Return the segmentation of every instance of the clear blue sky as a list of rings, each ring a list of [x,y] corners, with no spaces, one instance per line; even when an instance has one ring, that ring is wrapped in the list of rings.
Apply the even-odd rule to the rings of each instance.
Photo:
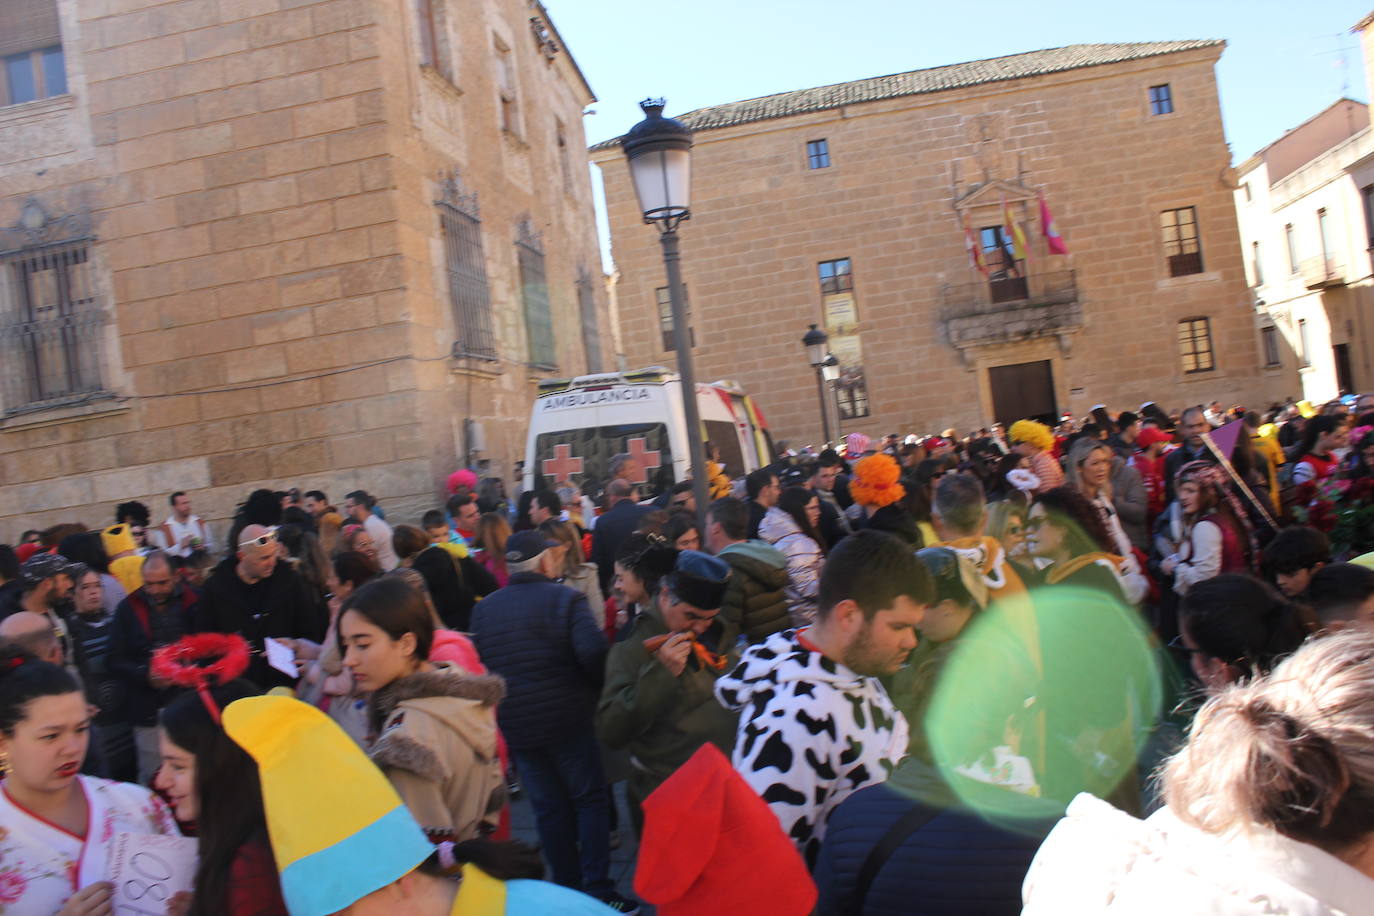
[[[1217,70],[1227,136],[1237,163],[1341,95],[1340,48],[1345,48],[1348,94],[1363,101],[1366,95],[1358,38],[1348,29],[1374,7],[1374,0],[1162,0],[1126,4],[1107,0],[986,0],[958,2],[919,0],[671,0],[545,0],[549,12],[598,96],[597,112],[585,119],[589,143],[616,136],[640,119],[637,101],[652,94],[668,98],[668,114],[777,92],[1069,44],[1216,38],[1229,41]]]

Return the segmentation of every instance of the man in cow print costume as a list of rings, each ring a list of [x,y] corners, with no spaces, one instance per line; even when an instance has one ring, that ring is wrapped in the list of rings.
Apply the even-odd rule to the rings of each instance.
[[[814,863],[830,812],[854,790],[884,781],[907,749],[908,726],[877,679],[899,670],[917,644],[916,629],[935,592],[928,571],[905,543],[888,534],[866,529],[843,540],[829,556],[821,576],[817,622],[808,629],[778,633],[747,650],[737,667],[715,683],[717,700],[741,714],[732,758],[736,770],[767,802],[810,866]]]

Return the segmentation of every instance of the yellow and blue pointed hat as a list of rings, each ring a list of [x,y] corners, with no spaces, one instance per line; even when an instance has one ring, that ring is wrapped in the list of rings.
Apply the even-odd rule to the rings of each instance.
[[[266,822],[286,904],[293,916],[324,916],[341,910],[410,872],[435,851],[384,775],[340,728],[319,709],[290,697],[263,696],[240,699],[223,710],[223,729],[258,763]]]

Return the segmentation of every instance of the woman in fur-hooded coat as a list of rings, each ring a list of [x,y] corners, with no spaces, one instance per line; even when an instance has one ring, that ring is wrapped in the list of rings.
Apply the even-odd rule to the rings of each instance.
[[[505,693],[504,681],[496,675],[470,676],[448,662],[431,662],[432,669],[405,676],[374,692],[369,702],[369,722],[375,736],[369,756],[382,769],[417,822],[436,841],[462,841],[489,835],[497,829],[507,790],[499,756],[495,706]]]

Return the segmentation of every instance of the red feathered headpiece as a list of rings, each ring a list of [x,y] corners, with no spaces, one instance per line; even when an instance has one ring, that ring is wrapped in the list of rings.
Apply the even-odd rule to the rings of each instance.
[[[216,724],[220,723],[220,712],[209,692],[211,687],[223,685],[240,676],[248,667],[250,660],[249,644],[238,634],[202,633],[187,636],[176,642],[157,650],[152,657],[150,669],[152,674],[175,685],[196,690]]]

